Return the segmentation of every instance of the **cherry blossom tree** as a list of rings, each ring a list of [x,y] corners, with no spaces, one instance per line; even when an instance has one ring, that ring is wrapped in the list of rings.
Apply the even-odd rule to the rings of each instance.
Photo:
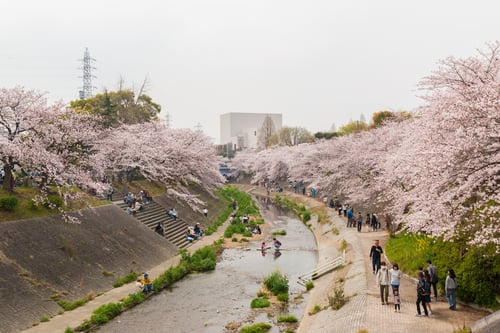
[[[397,175],[406,186],[398,195],[401,204],[405,202],[411,205],[411,214],[408,214],[409,227],[413,230],[422,230],[435,235],[453,236],[457,233],[468,234],[471,242],[481,244],[492,242],[500,245],[500,212],[499,208],[500,158],[500,42],[488,44],[486,52],[480,51],[478,56],[465,59],[448,58],[440,63],[441,67],[421,82],[421,87],[428,93],[423,97],[427,104],[419,110],[419,121],[404,146],[404,151],[400,156],[400,172],[393,172],[392,176]]]
[[[18,87],[11,89],[0,89],[0,157],[5,175],[3,187],[9,191],[13,191],[13,173],[16,168],[41,176],[44,181],[40,185],[41,193],[36,199],[37,203],[51,204],[47,196],[50,191],[49,186],[55,187],[66,203],[67,199],[79,197],[81,191],[75,191],[74,186],[86,187],[99,191],[104,189],[93,179],[98,179],[103,170],[99,161],[94,158],[97,148],[95,144],[100,133],[97,119],[87,114],[79,114],[65,108],[62,103],[48,104],[44,94]]]
[[[215,149],[208,137],[201,133],[185,129],[170,129],[158,122],[153,121],[145,123],[130,125],[124,125],[116,129],[111,130],[100,142],[102,158],[106,158],[108,167],[116,171],[124,171],[137,170],[147,179],[161,182],[169,188],[169,192],[194,207],[203,203],[189,194],[188,185],[194,182],[210,192],[223,184],[224,179],[217,169],[221,159],[216,154]]]
[[[407,229],[414,232],[422,231],[432,236],[451,238],[457,235],[476,245],[494,244],[500,252],[500,200],[499,196],[500,172],[500,62],[499,58],[500,42],[489,44],[486,52],[480,52],[478,56],[465,59],[449,58],[441,62],[441,67],[422,81],[421,86],[427,93],[423,98],[425,104],[411,116],[407,113],[374,129],[325,141],[291,147],[273,148],[252,155],[240,154],[232,161],[248,171],[254,171],[254,183],[265,176],[271,179],[286,172],[291,179],[301,179],[323,191],[346,198],[350,201],[361,205],[374,204],[390,214]],[[279,165],[279,172],[272,168]]]
[[[148,179],[159,181],[167,186],[171,194],[195,207],[203,203],[189,193],[189,185],[195,183],[210,192],[223,184],[224,180],[218,171],[219,159],[209,138],[200,133],[188,130],[177,130],[169,129],[155,121],[104,129],[102,119],[85,111],[76,111],[65,107],[62,103],[48,104],[44,94],[15,87],[14,89],[0,89],[0,156],[5,174],[4,186],[9,190],[13,190],[13,171],[21,169],[40,176],[43,180],[40,186],[40,195],[34,199],[38,204],[47,204],[59,209],[64,214],[64,208],[52,205],[47,197],[54,187],[67,204],[68,199],[78,199],[85,190],[91,190],[101,194],[110,186],[102,181],[105,170],[137,170]]]

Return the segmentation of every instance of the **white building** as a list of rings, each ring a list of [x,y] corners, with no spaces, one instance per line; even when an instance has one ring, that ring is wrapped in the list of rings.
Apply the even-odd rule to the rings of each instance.
[[[266,117],[270,116],[274,124],[277,133],[282,127],[282,114],[272,113],[227,113],[220,116],[220,143],[223,145],[231,144],[232,149],[249,148],[257,148],[257,143],[258,133],[261,128]]]

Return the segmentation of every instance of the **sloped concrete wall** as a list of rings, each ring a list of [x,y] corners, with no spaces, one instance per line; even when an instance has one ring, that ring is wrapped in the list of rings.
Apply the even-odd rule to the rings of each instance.
[[[165,239],[156,234],[114,205],[109,205],[92,210],[84,210],[80,216],[81,224],[69,224],[63,221],[60,216],[56,216],[9,222],[0,224],[0,300],[0,332],[16,332],[40,321],[42,317],[57,314],[61,309],[50,297],[56,294],[65,295],[63,299],[73,301],[91,293],[98,294],[111,289],[114,281],[124,276],[132,270],[141,273],[177,254],[177,249]]]

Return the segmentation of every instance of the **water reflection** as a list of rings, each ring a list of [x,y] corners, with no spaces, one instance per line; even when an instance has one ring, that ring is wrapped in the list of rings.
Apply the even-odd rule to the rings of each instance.
[[[286,230],[286,236],[278,236],[283,245],[278,254],[272,248],[261,252],[261,241],[255,241],[244,244],[242,248],[224,250],[217,265],[216,270],[208,273],[192,274],[175,285],[171,291],[164,291],[135,308],[128,311],[101,328],[99,332],[134,332],[138,330],[149,332],[191,332],[218,333],[223,332],[226,325],[231,322],[246,322],[251,313],[250,304],[251,300],[257,297],[257,292],[261,288],[263,279],[277,269],[289,277],[290,299],[293,300],[294,296],[304,291],[304,287],[297,283],[299,275],[316,267],[317,257],[316,244],[310,231],[297,217],[273,206],[271,198],[260,198],[256,200],[264,218],[269,225],[271,231]],[[301,318],[304,311],[306,296],[303,302],[290,302],[288,306],[282,308],[283,313]],[[271,244],[273,236],[270,232],[265,241]],[[268,332],[278,332],[277,327]]]

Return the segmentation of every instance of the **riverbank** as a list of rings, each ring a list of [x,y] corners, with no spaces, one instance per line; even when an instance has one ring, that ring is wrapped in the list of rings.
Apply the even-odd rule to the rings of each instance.
[[[71,311],[65,312],[50,319],[50,321],[41,323],[38,325],[22,331],[26,333],[31,333],[64,332],[68,327],[73,328],[77,327],[86,319],[90,318],[93,311],[102,305],[113,302],[117,302],[126,297],[130,294],[138,291],[137,287],[135,283],[130,283],[118,288],[115,288],[98,296],[84,305]],[[187,250],[191,253],[205,246],[212,244],[223,236],[224,231],[230,223],[227,220],[223,225],[218,228],[216,232],[208,236],[205,236],[191,245]],[[180,261],[180,256],[176,255],[147,271],[149,275],[154,279],[171,267],[177,266]]]
[[[456,311],[449,311],[447,302],[443,297],[439,297],[438,301],[432,303],[432,315],[428,317],[416,317],[416,288],[414,280],[409,277],[404,278],[400,287],[402,300],[401,313],[395,313],[391,297],[389,305],[381,305],[379,291],[372,273],[369,252],[374,240],[378,238],[384,249],[389,235],[385,231],[369,232],[365,229],[359,234],[355,228],[347,228],[345,219],[334,210],[326,208],[330,223],[318,223],[316,214],[308,223],[315,236],[318,247],[318,266],[339,256],[342,240],[347,241],[346,266],[333,272],[314,280],[314,287],[310,292],[305,314],[300,322],[298,333],[304,333],[359,332],[363,330],[370,332],[382,331],[388,333],[410,332],[419,326],[419,331],[428,332],[451,332],[464,326],[470,326],[488,315],[486,311],[477,310],[467,306],[459,305]],[[333,310],[330,306],[328,296],[332,296],[334,288],[343,288],[347,303],[338,310]],[[325,207],[324,202],[298,194],[287,192],[282,194],[304,203],[310,209]],[[265,189],[255,188],[250,192],[260,195],[265,195]],[[323,310],[313,314],[318,306]],[[334,227],[338,231],[338,235],[331,231]]]

